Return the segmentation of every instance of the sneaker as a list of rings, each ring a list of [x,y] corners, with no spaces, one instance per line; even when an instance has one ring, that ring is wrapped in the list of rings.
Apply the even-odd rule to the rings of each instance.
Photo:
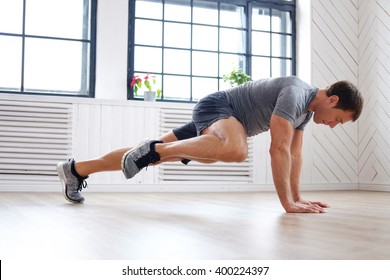
[[[121,164],[124,175],[127,180],[133,177],[143,169],[143,168],[160,160],[160,156],[155,150],[155,143],[164,143],[161,141],[151,140],[147,139],[138,144],[137,146],[127,152],[123,155]]]
[[[58,175],[62,183],[63,189],[63,194],[66,199],[70,202],[75,203],[84,203],[84,198],[80,193],[82,189],[87,187],[87,182],[84,180],[89,177],[77,177],[73,174],[71,170],[74,163],[74,159],[69,159],[69,162],[59,162],[56,167]]]

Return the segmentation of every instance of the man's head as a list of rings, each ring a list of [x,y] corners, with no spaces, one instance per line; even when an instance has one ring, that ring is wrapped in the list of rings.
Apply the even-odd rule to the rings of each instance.
[[[334,95],[338,97],[338,101],[334,108],[339,109],[346,111],[352,112],[352,120],[355,121],[358,119],[362,111],[363,107],[364,100],[360,92],[355,85],[348,81],[340,81],[333,84],[325,90],[328,97]]]
[[[347,81],[339,81],[324,90],[319,90],[317,101],[313,105],[314,116],[313,117],[314,122],[320,124],[328,125],[332,128],[340,123],[342,124],[352,120],[352,121],[356,121],[361,114],[364,100],[359,90],[351,83]]]

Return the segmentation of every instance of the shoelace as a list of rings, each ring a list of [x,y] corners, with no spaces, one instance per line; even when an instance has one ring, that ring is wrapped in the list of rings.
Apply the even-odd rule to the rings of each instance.
[[[87,188],[88,185],[86,180],[80,179],[78,179],[79,184],[78,185],[77,191],[80,192],[78,191],[82,191],[83,188]]]
[[[137,166],[139,169],[140,170],[145,167],[146,167],[150,164],[154,163],[158,160],[155,159],[155,156],[152,151],[141,157],[135,162]]]

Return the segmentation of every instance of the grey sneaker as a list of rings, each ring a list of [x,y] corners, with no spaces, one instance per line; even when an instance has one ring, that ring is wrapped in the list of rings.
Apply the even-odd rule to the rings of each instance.
[[[121,164],[122,166],[122,170],[126,179],[129,179],[133,177],[143,169],[143,168],[160,160],[160,156],[155,150],[155,143],[162,143],[162,141],[159,141],[147,139],[141,142],[134,148],[128,151],[123,155]]]
[[[74,159],[69,159],[69,162],[59,162],[56,167],[58,175],[62,183],[63,189],[63,194],[66,199],[70,202],[75,203],[83,203],[84,199],[80,192],[81,192],[82,188],[86,188],[88,186],[85,180],[89,177],[83,177],[77,178],[71,171],[72,166],[74,163]]]

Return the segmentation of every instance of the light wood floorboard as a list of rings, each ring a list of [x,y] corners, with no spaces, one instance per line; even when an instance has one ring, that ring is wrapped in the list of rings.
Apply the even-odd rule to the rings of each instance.
[[[66,202],[60,193],[0,193],[0,259],[113,259],[120,260],[197,259],[201,260],[230,259],[266,259],[273,260],[296,259],[390,259],[390,193],[382,192],[342,191],[304,192],[305,199],[325,201],[332,206],[325,214],[285,214],[274,192],[220,193],[97,193],[85,192],[86,202],[80,206]]]

